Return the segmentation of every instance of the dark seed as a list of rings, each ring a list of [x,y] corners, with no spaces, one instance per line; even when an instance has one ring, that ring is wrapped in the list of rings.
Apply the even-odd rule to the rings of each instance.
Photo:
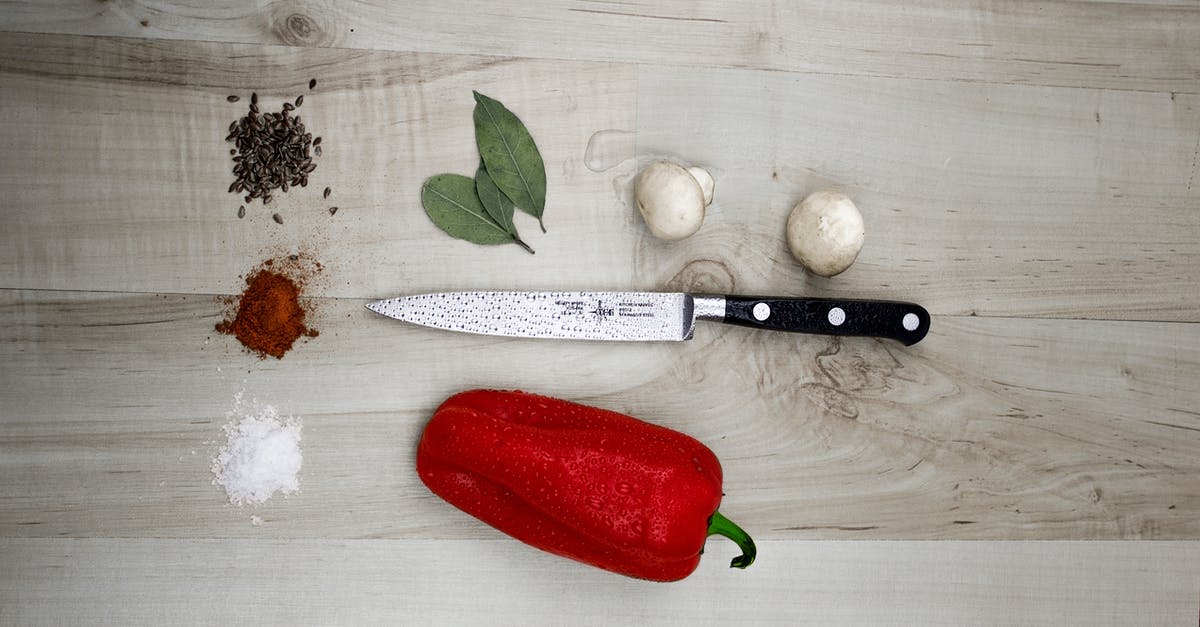
[[[283,220],[280,214],[279,213],[275,213],[272,217],[274,221],[278,224],[283,224]]]
[[[326,187],[323,192],[323,198],[327,199],[330,197],[331,193],[331,189],[330,187]]]
[[[258,98],[256,92],[252,92],[251,99],[251,103],[253,104],[257,104],[258,100]]]
[[[309,151],[321,152],[311,134],[307,132],[299,116],[294,116],[289,113],[302,103],[302,97],[297,97],[296,101],[283,103],[279,112],[260,112],[255,92],[251,97],[250,112],[230,125],[229,139],[237,146],[231,153],[233,157],[233,173],[236,179],[234,190],[245,194],[247,205],[253,198],[261,198],[266,205],[273,201],[272,192],[278,189],[285,193],[293,187],[307,185],[308,174],[316,169]]]
[[[314,152],[316,156],[321,156],[322,154],[322,149],[319,145],[314,148]]]
[[[230,149],[230,155],[236,155],[237,151],[236,149]]]
[[[302,94],[295,99],[295,105],[296,107],[300,107],[303,103],[304,98]]]
[[[243,206],[239,206],[237,214],[237,217],[240,219],[244,218],[245,214],[245,207]]]
[[[289,256],[289,260],[294,261],[298,261],[299,257],[297,254],[290,254]]]
[[[315,146],[319,146],[321,144],[322,138],[319,136],[312,140],[312,144],[315,148]]]
[[[232,193],[234,192],[237,185],[237,181],[236,180],[232,183],[231,183],[228,189],[228,193]]]
[[[308,87],[311,91],[315,86],[317,82],[315,78],[311,79],[310,79],[308,86]]]
[[[231,95],[227,97],[227,101],[231,103],[234,103],[239,101],[240,100],[239,96],[235,95]]]
[[[338,206],[332,206],[334,207],[330,207],[328,211],[331,216],[335,214],[338,210]]]

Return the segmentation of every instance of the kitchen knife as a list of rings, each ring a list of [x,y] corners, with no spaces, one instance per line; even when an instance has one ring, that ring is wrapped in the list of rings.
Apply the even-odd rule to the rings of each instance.
[[[930,326],[929,313],[919,305],[903,302],[847,299],[693,295],[682,293],[638,292],[545,292],[479,291],[435,293],[406,296],[369,303],[366,307],[382,315],[415,324],[460,332],[515,337],[631,341],[675,341],[691,339],[697,320],[709,320],[762,329],[817,334],[867,336],[893,339],[909,346],[923,339]]]

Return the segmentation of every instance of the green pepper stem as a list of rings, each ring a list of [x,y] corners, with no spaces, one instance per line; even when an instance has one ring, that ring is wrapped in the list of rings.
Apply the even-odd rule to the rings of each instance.
[[[719,511],[713,513],[709,520],[708,535],[721,535],[734,541],[739,547],[743,554],[733,559],[730,567],[744,569],[754,562],[756,555],[756,547],[751,537],[737,525],[725,517]]]

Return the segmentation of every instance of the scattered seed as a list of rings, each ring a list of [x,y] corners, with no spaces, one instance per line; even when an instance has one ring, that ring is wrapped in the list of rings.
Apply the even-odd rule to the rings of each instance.
[[[331,216],[335,214],[338,210],[338,206],[331,206],[328,211]]]
[[[237,102],[240,100],[239,96],[235,95],[230,95],[226,98],[228,102],[233,103]]]
[[[279,213],[275,213],[272,217],[274,221],[278,224],[283,224],[283,219]]]
[[[312,141],[312,145],[315,147],[320,145],[322,141],[322,138],[318,136]]]
[[[315,78],[311,79],[310,80],[308,86],[308,87],[311,91],[315,86],[317,82]]]
[[[326,187],[323,192],[323,198],[327,199],[330,197],[331,193],[331,189],[330,187]]]
[[[249,113],[230,124],[230,132],[226,139],[236,146],[231,152],[235,182],[230,191],[244,192],[247,205],[255,198],[262,198],[264,205],[272,201],[271,191],[279,189],[286,193],[291,187],[306,186],[308,174],[317,169],[310,152],[314,147],[312,134],[307,132],[299,116],[289,115],[302,102],[303,96],[297,97],[296,101],[283,103],[281,111],[262,113],[259,108],[256,93],[252,93]]]
[[[295,107],[300,107],[303,103],[304,96],[300,94],[295,100]]]
[[[314,153],[317,157],[322,155],[322,149],[320,146],[316,146],[315,148],[314,146]]]
[[[298,261],[299,257],[297,254],[290,254],[289,256],[289,260],[294,261]]]
[[[237,218],[241,219],[245,217],[245,207],[243,206],[239,206],[237,214]]]

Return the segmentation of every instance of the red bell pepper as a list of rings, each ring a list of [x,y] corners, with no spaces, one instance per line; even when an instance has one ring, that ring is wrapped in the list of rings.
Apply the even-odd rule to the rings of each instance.
[[[707,535],[719,534],[736,541],[743,553],[730,564],[743,569],[753,562],[756,551],[753,541],[745,532],[716,511],[722,497],[722,468],[712,451],[687,435],[606,410],[521,392],[473,390],[450,397],[438,408],[426,428],[417,451],[418,475],[433,493],[484,522],[534,547],[628,576],[659,581],[681,580],[697,568]]]

